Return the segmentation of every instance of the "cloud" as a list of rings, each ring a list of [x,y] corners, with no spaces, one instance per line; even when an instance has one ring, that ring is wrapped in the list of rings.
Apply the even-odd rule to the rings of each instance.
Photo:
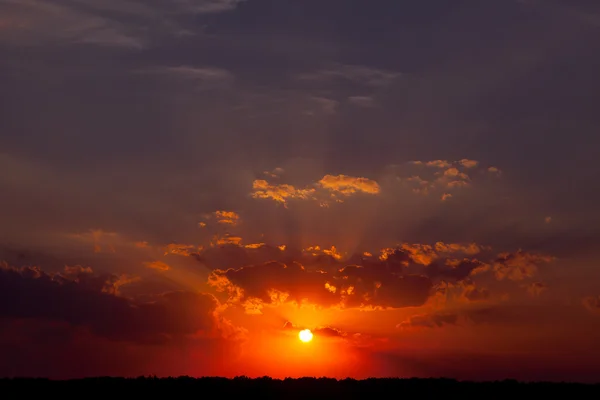
[[[242,241],[241,237],[229,234],[224,234],[226,235],[220,236],[216,235],[213,239],[211,245],[214,246],[238,245],[241,245]]]
[[[16,1],[4,0],[5,9],[10,20],[18,21],[11,25],[0,34],[0,39],[12,43],[21,44],[30,42],[39,44],[51,42],[68,43],[72,44],[83,43],[107,46],[139,49],[145,46],[143,39],[139,36],[136,27],[129,27],[117,21],[105,17],[96,10],[90,10],[77,5],[70,5],[64,2],[50,2],[34,0],[22,0]]]
[[[375,195],[380,193],[381,189],[379,185],[376,181],[362,177],[355,177],[341,174],[339,175],[326,175],[312,185],[301,189],[288,184],[271,184],[265,180],[255,180],[253,183],[253,190],[251,194],[252,198],[271,199],[285,205],[289,199],[310,200],[318,201],[323,206],[328,206],[331,200],[338,202],[343,202],[342,197],[347,197],[359,194],[366,194]]]
[[[502,175],[502,171],[499,168],[492,166],[487,169],[488,172],[497,176],[501,176]]]
[[[0,291],[2,299],[0,303],[0,317],[14,319],[27,318],[55,320],[89,328],[97,335],[111,339],[132,341],[142,343],[162,343],[169,340],[174,336],[193,335],[201,331],[213,334],[220,327],[216,313],[218,302],[212,295],[208,294],[178,291],[165,293],[154,297],[151,302],[137,303],[117,295],[116,286],[121,278],[114,275],[94,275],[91,271],[84,269],[70,269],[60,274],[48,274],[36,268],[13,268],[4,263],[0,268]]]
[[[173,255],[188,256],[193,255],[202,250],[202,247],[188,244],[184,244],[170,243],[164,247],[164,255],[175,254]]]
[[[286,302],[315,305],[321,307],[360,308],[398,308],[423,305],[428,298],[432,283],[428,277],[417,275],[397,275],[382,267],[367,268],[359,266],[349,266],[336,270],[324,271],[320,269],[307,268],[296,262],[286,264],[279,262],[269,262],[264,264],[244,267],[239,269],[217,270],[211,274],[209,281],[217,290],[229,293],[230,299],[243,305],[251,304],[253,308],[264,305],[274,305]]]
[[[451,243],[437,242],[435,245],[435,250],[439,253],[449,253],[447,254],[456,253],[461,253],[469,255],[474,255],[479,253],[483,250],[481,246],[475,243],[464,244],[456,243]]]
[[[270,171],[264,171],[263,174],[270,178],[278,178],[285,173],[285,170],[283,168],[277,167]]]
[[[445,279],[461,280],[473,275],[488,271],[490,269],[490,265],[476,259],[454,259],[450,258],[445,260],[445,263],[435,263],[428,266],[427,270],[428,276]]]
[[[437,309],[450,309],[454,307],[470,307],[476,304],[487,304],[505,300],[500,296],[492,297],[491,291],[485,287],[481,287],[473,281],[472,276],[465,276],[460,279],[448,278],[440,281],[434,285],[434,291],[428,302],[429,305]]]
[[[223,224],[231,225],[234,226],[238,224],[240,219],[239,214],[233,211],[215,211],[214,215],[218,223]]]
[[[347,196],[361,192],[371,194],[376,194],[380,193],[380,187],[377,182],[366,178],[343,175],[339,175],[335,176],[331,175],[327,175],[317,182],[320,186],[331,191],[332,192],[341,194]]]
[[[473,302],[484,301],[490,299],[490,291],[485,288],[480,288],[476,287],[474,283],[470,281],[464,281],[460,283],[464,288],[462,296],[469,301]]]
[[[463,159],[456,161],[440,160],[422,161],[411,161],[403,165],[393,165],[388,168],[388,172],[406,187],[414,193],[422,195],[428,195],[432,194],[439,197],[442,201],[446,201],[454,196],[456,191],[473,187],[478,181],[486,178],[483,173],[487,170],[479,161],[468,159]],[[499,170],[494,172],[495,175],[500,175]]]
[[[296,78],[305,81],[334,81],[341,80],[374,88],[388,86],[401,75],[400,73],[359,65],[337,65],[330,68],[307,73],[303,73],[296,76]]]
[[[220,245],[206,248],[194,256],[202,264],[211,269],[227,269],[232,268],[237,269],[249,265],[265,263],[272,260],[282,261],[286,259],[289,254],[278,247],[265,244],[254,244],[244,245],[240,243],[225,243]]]
[[[77,0],[73,1],[59,0],[51,2],[38,0],[2,0],[3,13],[9,23],[0,32],[0,40],[15,44],[85,44],[133,49],[144,49],[150,44],[153,33],[166,33],[172,36],[177,36],[187,31],[184,22],[190,15],[224,12],[235,9],[243,0],[169,0],[161,2],[152,2],[140,0],[117,1],[113,0]]]
[[[474,168],[478,166],[479,164],[479,162],[474,160],[467,159],[463,159],[459,161],[459,164],[466,168]]]
[[[139,74],[145,74],[161,76],[166,79],[170,79],[175,82],[179,82],[185,85],[194,85],[194,88],[199,89],[219,88],[230,85],[234,82],[235,78],[234,74],[227,70],[221,68],[211,67],[204,67],[184,65],[180,66],[171,66],[151,67],[134,71]]]
[[[525,252],[521,250],[514,253],[500,253],[493,265],[493,269],[496,277],[499,281],[505,279],[518,281],[530,278],[536,275],[538,268],[540,264],[552,262],[556,259],[550,256],[539,254]]]
[[[258,199],[271,199],[285,205],[289,199],[314,199],[315,190],[314,188],[308,189],[298,189],[291,185],[285,184],[271,184],[264,180],[255,180],[252,186],[253,190],[251,196]]]
[[[183,9],[192,12],[201,14],[212,13],[218,13],[228,11],[235,9],[239,5],[247,0],[174,0],[174,3]]]
[[[548,310],[541,307],[518,304],[483,304],[481,305],[457,310],[414,315],[397,325],[397,328],[405,329],[412,328],[437,328],[455,325],[465,326],[482,325],[505,326],[535,324],[540,322],[540,320],[552,320],[552,312],[548,313]],[[540,318],[532,318],[533,315]]]
[[[151,262],[147,262],[143,264],[148,268],[153,269],[160,271],[167,271],[171,269],[171,267],[167,264],[161,261],[155,261]]]
[[[298,326],[289,321],[286,321],[283,326],[283,330],[289,330],[300,331],[306,329],[310,329],[312,333],[316,336],[331,337],[343,337],[347,336],[347,333],[339,329],[333,327],[327,326],[322,326],[314,328],[303,326]]]
[[[403,329],[412,328],[432,328],[441,327],[447,325],[456,325],[459,318],[457,314],[452,314],[449,313],[445,314],[425,314],[415,315],[397,325],[397,328]]]

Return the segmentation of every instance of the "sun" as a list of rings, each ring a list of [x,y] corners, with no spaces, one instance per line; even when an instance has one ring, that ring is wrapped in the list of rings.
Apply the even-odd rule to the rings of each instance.
[[[308,329],[304,329],[299,332],[299,338],[302,342],[307,343],[313,340],[313,333]]]

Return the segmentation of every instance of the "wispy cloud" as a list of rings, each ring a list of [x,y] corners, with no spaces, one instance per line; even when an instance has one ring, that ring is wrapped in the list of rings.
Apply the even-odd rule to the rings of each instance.
[[[222,12],[232,10],[243,0],[169,0],[161,2],[150,2],[138,0],[121,1],[109,0],[60,0],[51,2],[40,0],[0,0],[0,11],[3,15],[0,40],[10,44],[29,44],[40,45],[52,43],[65,44],[91,44],[103,46],[137,49],[147,47],[150,43],[150,32],[163,31],[177,36],[186,30],[180,23],[188,15]]]
[[[197,88],[202,88],[218,86],[226,86],[234,82],[235,76],[229,71],[224,69],[213,67],[197,67],[183,65],[185,66],[165,66],[151,67],[134,71],[135,73],[153,75],[177,81],[183,82],[187,85],[192,85]]]
[[[307,81],[315,81],[319,82],[328,81],[343,80],[362,85],[368,86],[373,88],[384,87],[388,85],[402,75],[398,72],[390,71],[362,65],[336,65],[332,67],[296,75],[296,79]]]

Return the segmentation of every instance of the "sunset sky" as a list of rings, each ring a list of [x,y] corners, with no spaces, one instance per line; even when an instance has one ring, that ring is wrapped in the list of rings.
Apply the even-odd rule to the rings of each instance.
[[[589,0],[0,0],[0,376],[37,376],[63,378],[104,375],[217,376],[444,377],[481,380],[499,379],[599,381],[600,373],[600,133],[600,2]],[[303,344],[297,333],[310,328],[314,340]]]

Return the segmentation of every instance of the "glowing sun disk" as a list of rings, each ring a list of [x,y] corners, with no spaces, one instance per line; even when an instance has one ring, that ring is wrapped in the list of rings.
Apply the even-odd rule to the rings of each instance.
[[[308,329],[304,329],[299,332],[299,338],[302,342],[306,343],[310,342],[313,338],[313,333]]]

